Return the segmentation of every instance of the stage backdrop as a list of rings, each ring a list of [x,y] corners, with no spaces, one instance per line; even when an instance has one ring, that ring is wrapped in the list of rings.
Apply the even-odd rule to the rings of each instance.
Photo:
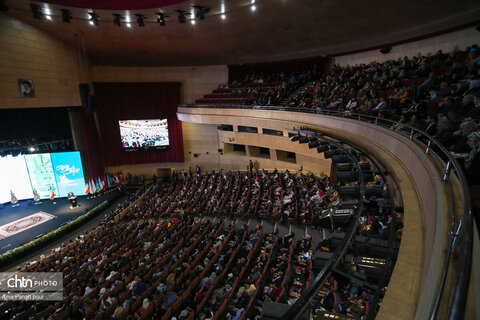
[[[87,133],[87,149],[100,147],[105,166],[162,162],[184,162],[182,127],[181,123],[176,116],[177,107],[180,102],[180,83],[114,83],[96,82],[93,87],[98,100],[97,116],[99,133],[98,138],[99,142],[98,146],[91,140],[96,135]],[[166,150],[129,152],[122,149],[121,144],[119,126],[119,120],[163,119],[167,117],[170,143],[170,147]],[[94,130],[93,116],[88,116],[91,125],[84,126],[84,130]],[[95,150],[87,150],[87,154],[95,154]]]

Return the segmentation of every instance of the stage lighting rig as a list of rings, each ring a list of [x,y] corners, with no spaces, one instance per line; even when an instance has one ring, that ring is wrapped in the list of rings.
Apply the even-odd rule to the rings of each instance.
[[[91,12],[88,12],[89,16],[90,16],[89,21],[90,24],[95,26],[99,26],[99,20],[98,22],[99,15],[93,11],[89,11]]]
[[[193,8],[195,8],[197,11],[195,17],[199,19],[200,20],[204,20],[205,18],[205,14],[209,12],[210,12],[210,8],[204,7],[205,6],[194,5]]]
[[[137,23],[139,27],[143,27],[145,26],[144,22],[144,19],[148,18],[145,15],[141,14],[135,14],[137,17]]]
[[[174,10],[179,13],[178,18],[179,22],[183,24],[184,22],[185,24],[187,20],[186,15],[189,14],[190,14],[183,10],[177,9],[179,10]]]
[[[300,137],[298,141],[299,141],[300,144],[308,143],[309,142],[309,138],[307,136],[303,136],[301,137]]]
[[[320,143],[319,144],[318,140],[314,140],[314,141],[309,142],[308,146],[310,150],[311,149],[319,147]]]
[[[30,4],[31,11],[35,19],[39,19],[41,20],[44,16],[43,12],[41,11],[41,7],[38,5],[34,4]]]
[[[158,23],[162,26],[166,26],[166,22],[165,18],[170,17],[162,12],[157,12],[156,14],[158,15],[157,22]]]
[[[317,153],[321,153],[329,150],[329,146],[327,145],[321,145],[317,147]]]
[[[295,134],[297,135],[293,135],[291,138],[291,141],[294,142],[299,140],[302,136],[301,134]]]
[[[126,18],[124,17],[119,14],[114,13],[113,16],[114,16],[114,20],[113,21],[114,25],[120,27],[121,25],[121,20],[123,20]]]
[[[70,23],[72,18],[72,14],[71,11],[65,9],[61,9],[62,15],[62,21],[66,23]]]
[[[0,11],[2,11],[7,12],[9,9],[7,5],[5,4],[6,0],[0,0]]]

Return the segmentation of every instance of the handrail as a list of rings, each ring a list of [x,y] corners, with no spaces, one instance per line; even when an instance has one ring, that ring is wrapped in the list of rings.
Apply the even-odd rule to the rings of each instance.
[[[463,226],[463,233],[461,239],[461,248],[458,259],[461,263],[459,264],[455,284],[455,290],[449,308],[450,312],[449,319],[452,320],[464,319],[468,293],[472,259],[473,241],[473,220],[471,210],[471,203],[469,189],[464,173],[460,165],[448,150],[430,135],[423,131],[411,126],[388,119],[362,114],[319,109],[275,106],[256,106],[234,105],[187,105],[183,104],[178,107],[191,108],[234,109],[259,110],[282,111],[298,112],[340,117],[355,120],[368,122],[377,126],[381,126],[391,130],[408,130],[410,141],[415,137],[426,139],[426,146],[425,153],[428,154],[432,149],[446,164],[444,171],[443,182],[450,183],[449,174],[454,171],[457,177],[460,182],[464,198],[464,208],[462,216]],[[437,292],[436,301],[441,299],[446,280],[446,276],[450,262],[452,258],[452,251],[449,247],[448,253],[442,271],[442,278],[439,287],[441,289]],[[431,312],[432,319],[436,319],[437,303]],[[455,211],[451,212],[451,220],[455,222]],[[453,242],[449,241],[449,246]]]

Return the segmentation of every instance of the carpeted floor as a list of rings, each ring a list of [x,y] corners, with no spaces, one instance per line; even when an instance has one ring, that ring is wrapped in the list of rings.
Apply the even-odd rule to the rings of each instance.
[[[0,227],[24,218],[39,212],[43,212],[55,216],[55,218],[49,220],[38,224],[10,236],[4,239],[0,240],[0,254],[17,247],[36,238],[40,235],[48,232],[59,227],[64,224],[90,210],[101,203],[106,200],[110,201],[118,196],[119,191],[115,190],[111,192],[88,200],[86,196],[79,196],[78,201],[79,207],[75,209],[70,209],[70,201],[66,198],[58,198],[54,201],[47,199],[42,200],[40,204],[34,204],[29,206],[27,200],[19,201],[18,206],[12,207],[11,204],[5,205],[3,209],[0,209]]]

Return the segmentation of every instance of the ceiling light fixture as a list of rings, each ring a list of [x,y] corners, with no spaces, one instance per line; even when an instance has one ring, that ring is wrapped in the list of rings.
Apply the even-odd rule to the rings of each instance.
[[[121,20],[123,20],[126,18],[124,17],[119,14],[114,13],[113,16],[114,16],[114,20],[113,21],[114,25],[120,27],[121,25]]]
[[[158,15],[157,22],[158,23],[162,26],[166,26],[166,22],[165,18],[169,17],[169,16],[160,11],[156,13]]]
[[[89,21],[90,25],[100,26],[99,25],[99,20],[98,22],[99,15],[93,11],[89,11],[88,14],[90,17],[89,16]]]
[[[182,23],[186,23],[187,20],[186,15],[189,14],[190,14],[183,10],[177,9],[179,10],[174,10],[179,13],[178,18],[179,22]]]
[[[144,19],[148,18],[145,15],[141,14],[135,14],[137,17],[137,23],[139,27],[143,27],[145,26],[144,22]]]
[[[66,23],[70,23],[72,18],[72,14],[71,11],[65,9],[61,9],[62,15],[62,21]]]
[[[35,19],[42,19],[44,16],[43,12],[41,11],[41,7],[39,5],[31,4],[30,5],[31,11]]]
[[[210,12],[210,8],[209,8],[202,6],[198,5],[194,5],[193,8],[195,8],[197,11],[195,15],[195,17],[199,19],[200,20],[204,20],[205,18],[205,14],[209,12]]]
[[[225,20],[226,19],[226,15],[224,14],[221,15],[222,20]]]

